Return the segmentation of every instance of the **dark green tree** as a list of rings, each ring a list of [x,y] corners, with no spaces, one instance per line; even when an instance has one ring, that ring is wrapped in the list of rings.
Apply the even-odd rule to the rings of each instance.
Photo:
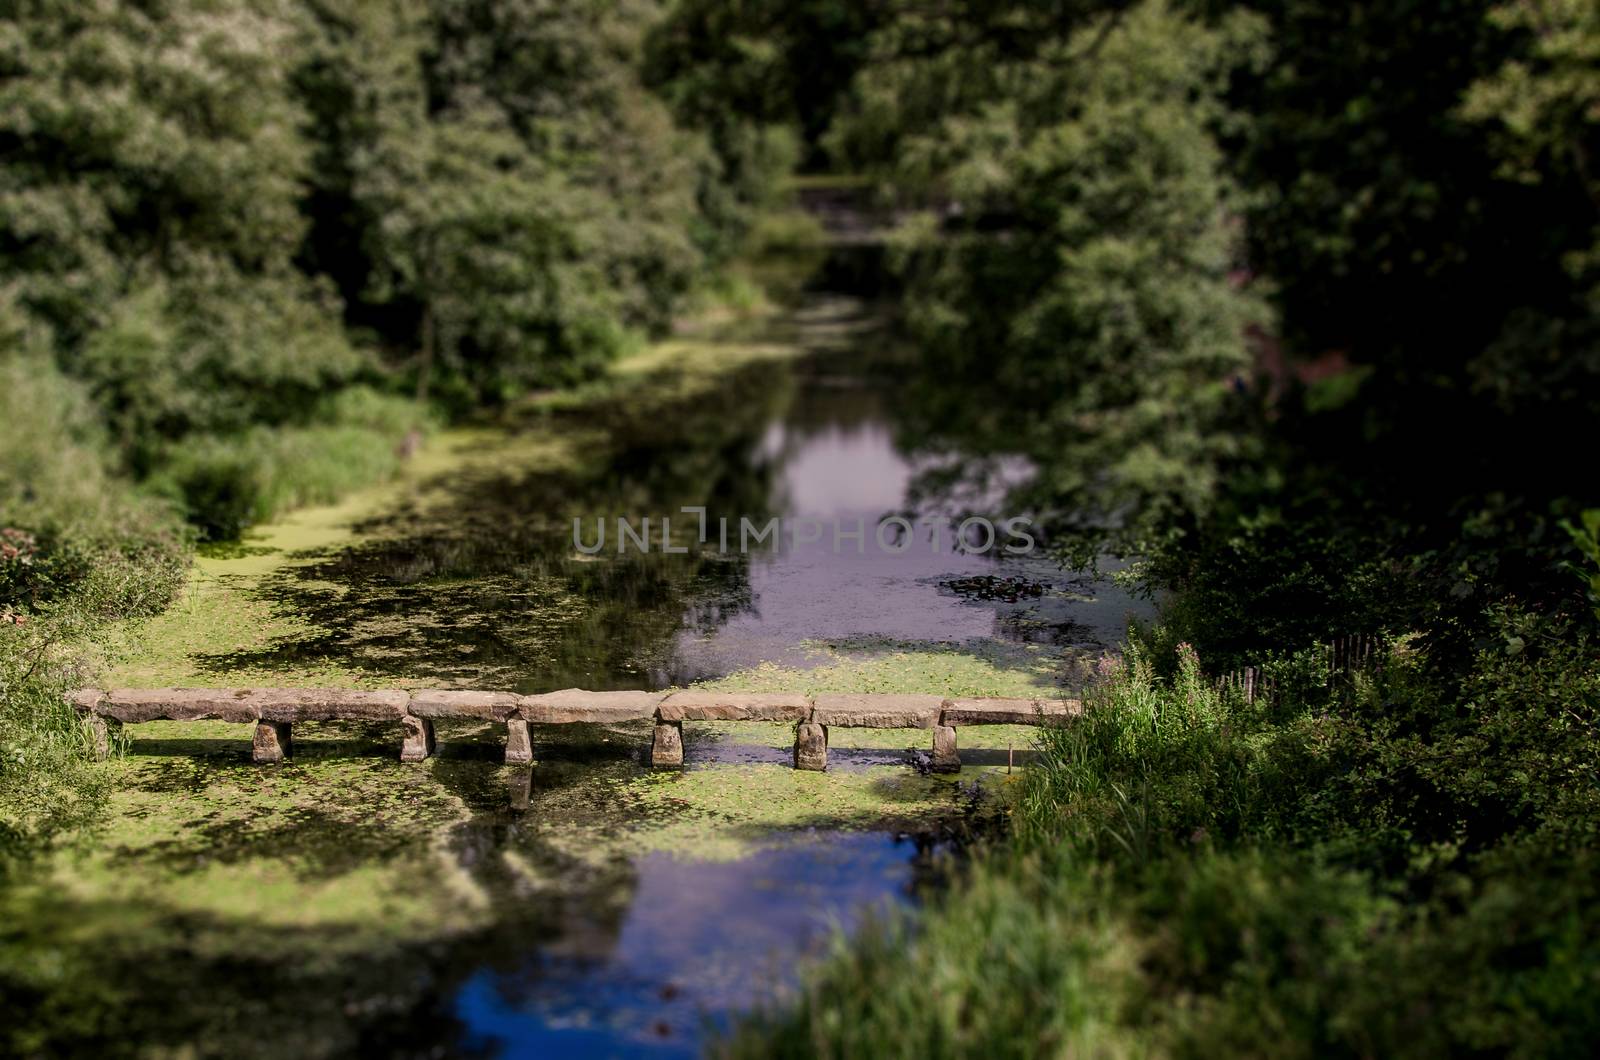
[[[181,2],[140,5],[36,2],[14,5],[0,26],[0,139],[7,145],[0,177],[0,279],[20,309],[48,328],[62,366],[89,384],[135,470],[148,470],[166,441],[195,430],[227,430],[248,422],[290,419],[318,390],[351,377],[365,362],[342,335],[330,292],[292,267],[304,228],[298,205],[308,158],[297,109],[287,89],[285,43],[293,37],[293,13],[282,4]]]
[[[1217,99],[1229,67],[1259,52],[1259,36],[1250,18],[1209,27],[1159,2],[1108,11],[956,9],[955,16],[913,10],[879,32],[848,107],[829,134],[835,152],[869,168],[894,204],[920,210],[898,236],[898,262],[908,284],[908,322],[935,382],[919,403],[929,443],[959,439],[990,453],[1020,452],[1034,459],[1039,472],[1027,497],[1066,523],[1132,544],[1158,528],[1172,529],[1207,508],[1223,468],[1243,454],[1233,423],[1232,380],[1247,368],[1246,328],[1263,318],[1259,304],[1237,281],[1239,229],[1215,129],[1228,118]]]

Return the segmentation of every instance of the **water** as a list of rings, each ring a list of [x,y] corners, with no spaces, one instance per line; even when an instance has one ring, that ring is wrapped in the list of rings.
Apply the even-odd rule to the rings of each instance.
[[[794,981],[798,960],[819,955],[835,930],[851,930],[868,910],[881,911],[911,899],[918,876],[933,865],[930,849],[903,836],[871,834],[800,836],[743,859],[724,863],[683,861],[660,853],[638,859],[633,899],[616,933],[600,933],[579,946],[532,951],[511,967],[479,971],[455,995],[455,1016],[468,1028],[462,1045],[508,1057],[609,1056],[647,1051],[660,1056],[697,1055],[708,1031],[727,1028],[731,1014],[767,1000]]]
[[[661,688],[771,664],[800,670],[894,653],[963,653],[1016,675],[1041,693],[1059,689],[1041,663],[1114,645],[1137,603],[1105,583],[1065,573],[1046,557],[963,553],[922,526],[900,553],[877,548],[872,529],[882,516],[911,509],[916,478],[948,454],[919,453],[900,403],[904,368],[851,302],[817,302],[785,340],[806,347],[803,356],[722,372],[708,388],[681,390],[669,373],[638,394],[541,412],[497,459],[465,463],[359,527],[356,542],[279,567],[258,589],[280,607],[303,615],[317,633],[202,660],[221,684],[232,671],[333,665],[449,685],[517,690]],[[197,1039],[197,1019],[227,1043],[241,1020],[289,1020],[312,1051],[524,1056],[690,1055],[737,1014],[793,985],[796,963],[871,910],[907,907],[946,870],[947,839],[892,830],[895,799],[938,795],[957,819],[964,796],[946,780],[914,777],[893,746],[839,747],[830,755],[832,791],[854,782],[877,802],[875,831],[818,804],[816,828],[766,828],[730,859],[640,848],[624,840],[674,817],[639,791],[670,792],[705,770],[751,770],[790,779],[784,736],[689,732],[689,773],[662,777],[639,761],[649,729],[570,727],[542,735],[537,769],[514,772],[498,767],[500,733],[489,726],[441,727],[441,754],[422,775],[393,763],[393,734],[384,727],[342,724],[296,732],[300,761],[276,774],[288,789],[314,780],[319,760],[362,758],[356,781],[382,793],[407,784],[402,819],[442,790],[468,809],[467,821],[441,826],[445,858],[493,913],[491,925],[466,937],[408,947],[382,960],[268,964],[199,956],[180,933],[166,948],[96,961],[97,974],[139,996],[145,976],[176,983],[134,1020],[134,1035],[181,1048]],[[285,856],[312,882],[411,855],[380,820],[351,823],[334,791],[331,804],[275,813],[269,834],[216,823],[166,845],[167,866]],[[244,762],[246,751],[143,738],[133,747],[145,790],[207,791],[230,776],[248,801],[263,774]],[[572,545],[572,520],[614,519],[671,516],[680,553],[581,554]],[[822,537],[743,555],[711,547],[719,517],[824,521]],[[226,923],[205,925],[224,936],[207,953],[250,949]],[[831,524],[851,530],[861,519],[869,538],[835,549]],[[701,544],[685,506],[705,507],[714,530]],[[705,801],[691,807],[714,831],[721,811]],[[1001,479],[1027,473],[1021,461],[998,461]],[[545,446],[550,437],[569,443],[553,458]],[[1005,766],[1003,744],[986,760]]]
[[[367,523],[361,543],[281,572],[265,591],[329,632],[260,651],[221,655],[207,662],[219,675],[242,666],[331,663],[454,685],[517,690],[661,688],[720,676],[764,663],[801,668],[863,651],[964,646],[994,658],[1021,658],[1017,645],[1046,645],[1092,654],[1116,643],[1137,603],[1108,583],[1067,574],[1045,555],[976,554],[954,548],[954,531],[921,524],[899,553],[886,552],[873,531],[882,517],[909,510],[909,487],[936,459],[903,446],[896,364],[875,351],[880,342],[853,302],[819,303],[792,339],[810,352],[790,364],[766,362],[726,374],[712,395],[621,399],[539,420],[538,429],[583,439],[579,466],[499,466],[446,477],[423,499]],[[740,554],[740,519],[760,528],[777,516],[786,528],[776,550],[759,542]],[[618,516],[637,529],[649,517],[651,551],[617,553]],[[574,549],[573,519],[588,545],[604,523],[604,550],[590,557]],[[709,540],[701,544],[687,506],[707,509]],[[662,517],[671,519],[679,555],[661,552]],[[821,539],[810,543],[794,527],[814,522]],[[730,549],[719,548],[719,521],[726,518]],[[1014,460],[1000,472],[1017,478],[1026,467]],[[866,541],[834,537],[861,527]]]

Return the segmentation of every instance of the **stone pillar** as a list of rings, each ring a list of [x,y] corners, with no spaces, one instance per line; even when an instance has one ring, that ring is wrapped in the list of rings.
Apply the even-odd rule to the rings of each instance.
[[[961,767],[957,745],[956,729],[952,726],[938,725],[933,728],[933,744],[930,771],[945,773],[959,772]]]
[[[292,756],[292,743],[291,722],[257,721],[253,741],[252,758],[257,763],[273,763],[289,760]]]
[[[533,760],[529,723],[517,714],[507,718],[507,739],[505,755],[505,764],[531,764]]]
[[[794,768],[798,770],[822,771],[826,769],[827,757],[827,727],[811,722],[802,722],[797,725],[794,752]]]
[[[91,713],[84,716],[93,744],[94,756],[96,760],[106,760],[111,754],[115,735],[121,730],[122,725],[120,721],[106,718]]]
[[[658,720],[655,724],[653,741],[651,751],[651,764],[658,767],[667,766],[683,766],[682,721],[662,721]]]
[[[428,719],[405,715],[401,719],[406,732],[401,752],[401,760],[405,762],[418,762],[423,761],[433,754],[436,746],[433,723]]]

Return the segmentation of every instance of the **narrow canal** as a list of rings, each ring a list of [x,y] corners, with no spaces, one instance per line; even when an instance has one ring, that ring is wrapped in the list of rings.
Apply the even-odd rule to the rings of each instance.
[[[741,1010],[775,999],[834,933],[911,902],[938,884],[961,837],[989,815],[1027,732],[974,730],[961,777],[929,777],[916,770],[917,733],[839,731],[826,776],[789,770],[787,726],[689,725],[686,770],[663,775],[644,765],[645,729],[573,726],[539,733],[533,769],[502,767],[497,732],[477,724],[441,727],[441,755],[420,768],[394,762],[395,732],[352,723],[297,726],[295,763],[269,770],[249,765],[241,726],[160,723],[132,728],[108,827],[9,898],[2,974],[9,1014],[61,1042],[231,1056],[385,1051],[403,1055],[691,1055]],[[406,484],[367,502],[266,529],[203,558],[189,600],[109,661],[113,678],[132,684],[405,684],[517,689],[660,688],[700,682],[755,689],[1042,694],[1072,683],[1075,663],[1114,643],[1137,604],[1110,584],[1065,573],[1045,555],[962,551],[915,493],[919,477],[960,455],[922,451],[905,411],[904,360],[856,301],[820,296],[758,335],[688,336],[626,368],[631,383],[548,397],[495,426],[447,434]],[[776,547],[720,547],[719,519],[761,525],[781,519]],[[616,549],[617,518],[651,523],[650,549]],[[51,1023],[66,996],[91,1017],[70,1027]],[[879,520],[904,513],[912,532],[878,541]],[[603,522],[606,545],[591,555],[574,547],[573,519],[590,545]],[[1027,470],[1004,458],[993,463],[1000,480]]]

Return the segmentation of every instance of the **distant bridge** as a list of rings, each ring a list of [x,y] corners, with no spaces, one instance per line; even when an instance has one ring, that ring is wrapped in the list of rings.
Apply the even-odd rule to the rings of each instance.
[[[830,727],[898,728],[932,730],[932,770],[950,773],[961,768],[955,730],[970,725],[1058,725],[1083,712],[1077,699],[945,698],[937,695],[729,693],[695,690],[668,692],[566,690],[536,695],[460,690],[221,689],[165,688],[76,691],[67,698],[92,726],[101,756],[109,753],[111,727],[158,720],[254,723],[253,760],[259,763],[280,762],[292,756],[292,727],[295,722],[336,720],[391,721],[403,728],[401,761],[423,761],[435,751],[434,722],[439,719],[476,719],[506,725],[506,763],[533,762],[532,726],[652,720],[655,729],[649,759],[654,766],[683,765],[683,724],[696,721],[792,722],[795,726],[794,768],[825,770]]]

